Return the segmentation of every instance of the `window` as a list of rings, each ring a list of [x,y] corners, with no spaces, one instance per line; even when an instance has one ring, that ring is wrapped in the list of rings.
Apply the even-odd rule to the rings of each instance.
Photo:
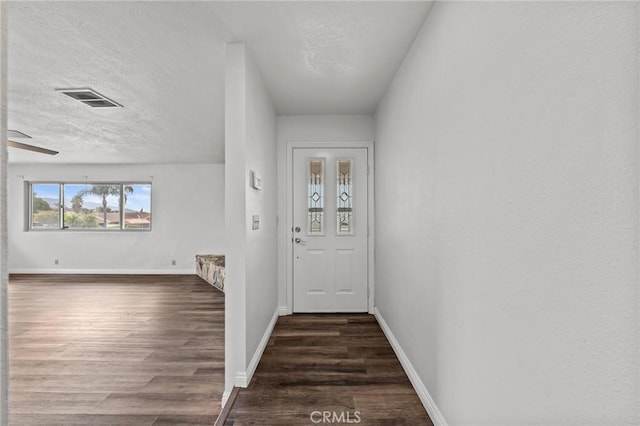
[[[324,221],[324,160],[320,159],[312,159],[308,161],[308,211],[307,234],[322,234]]]
[[[56,184],[31,184],[31,229],[58,229],[60,224],[60,185]]]
[[[352,206],[353,202],[352,175],[352,160],[338,160],[336,165],[337,175],[337,224],[336,228],[338,234],[352,234],[353,211]]]
[[[29,183],[30,201],[29,230],[90,230],[110,232],[124,230],[151,230],[151,183],[36,183]]]

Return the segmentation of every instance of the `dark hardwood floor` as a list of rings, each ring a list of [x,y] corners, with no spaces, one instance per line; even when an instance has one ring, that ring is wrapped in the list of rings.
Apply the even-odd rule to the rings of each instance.
[[[303,425],[324,424],[396,425],[433,425],[429,418],[385,336],[372,315],[337,315],[319,314],[280,317],[250,385],[247,389],[241,389],[224,425]]]
[[[9,386],[10,424],[18,426],[41,425],[148,425],[213,424],[219,412],[224,383],[224,295],[196,276],[28,275],[10,276],[9,289],[9,327],[10,375]]]

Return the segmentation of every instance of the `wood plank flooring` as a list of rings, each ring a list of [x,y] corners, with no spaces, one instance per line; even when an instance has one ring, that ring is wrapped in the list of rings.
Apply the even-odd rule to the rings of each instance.
[[[433,425],[429,418],[385,336],[372,315],[337,315],[329,314],[305,315],[280,317],[250,385],[247,389],[241,389],[224,425],[307,425],[332,423],[337,424],[384,425]],[[331,422],[323,420],[324,412],[329,412]]]
[[[196,276],[31,275],[16,275],[9,278],[9,327],[10,375],[9,386],[10,424],[18,426],[41,425],[150,425],[213,424],[219,412],[224,383],[224,295]]]

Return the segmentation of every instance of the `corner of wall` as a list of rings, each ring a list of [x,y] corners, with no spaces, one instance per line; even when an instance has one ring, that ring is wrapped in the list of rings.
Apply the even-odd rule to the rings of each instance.
[[[416,370],[381,314],[377,307],[374,311],[375,317],[391,345],[403,368],[415,390],[418,396],[429,416],[435,426],[448,426],[444,416],[436,404]]]
[[[257,348],[250,361],[245,371],[237,371],[235,378],[235,386],[246,388],[250,383],[270,338],[276,323],[279,316],[279,310],[276,310],[273,315],[259,343]]]
[[[233,386],[247,387],[265,348],[279,312],[277,303],[276,242],[276,117],[274,109],[259,72],[243,42],[226,45],[225,137],[226,141],[225,193],[226,207],[225,217],[227,240],[227,282],[233,283],[226,292],[225,327],[225,388],[229,392]],[[249,185],[249,171],[257,173],[264,182],[260,192]],[[258,229],[250,225],[250,218],[255,215],[260,217]]]

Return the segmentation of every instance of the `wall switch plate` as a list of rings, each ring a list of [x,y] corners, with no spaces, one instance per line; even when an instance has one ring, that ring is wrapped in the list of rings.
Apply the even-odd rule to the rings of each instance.
[[[59,260],[57,259],[55,259],[54,262],[55,265],[58,265],[59,264]]]
[[[172,266],[176,266],[176,260],[172,260],[171,262]]]
[[[256,230],[259,229],[260,221],[260,216],[258,215],[253,215],[252,218],[252,230]]]
[[[257,190],[261,190],[262,188],[262,182],[260,178],[257,175],[255,171],[251,171],[250,174],[250,185],[253,189]]]

